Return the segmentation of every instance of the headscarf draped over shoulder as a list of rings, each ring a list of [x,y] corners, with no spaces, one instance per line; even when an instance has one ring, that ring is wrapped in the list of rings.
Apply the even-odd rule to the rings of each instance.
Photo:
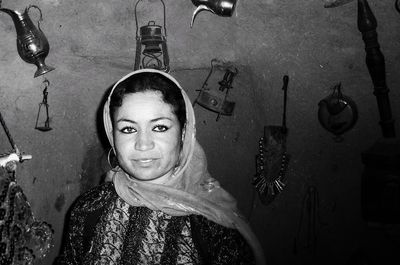
[[[144,206],[154,210],[159,210],[173,216],[181,216],[193,214],[201,215],[214,222],[226,227],[237,229],[246,239],[253,250],[258,264],[265,264],[264,254],[260,244],[244,217],[238,211],[235,199],[219,185],[218,181],[212,178],[207,169],[207,162],[205,154],[202,148],[196,139],[195,117],[193,108],[190,99],[175,78],[164,72],[153,69],[142,69],[130,73],[119,80],[113,87],[104,106],[103,117],[105,130],[110,144],[114,149],[113,131],[109,108],[111,96],[118,84],[136,74],[146,72],[157,73],[166,77],[177,85],[180,89],[184,99],[186,108],[186,123],[184,133],[180,164],[173,174],[173,177],[166,183],[162,185],[141,181],[131,177],[118,167],[107,172],[106,180],[113,180],[116,191],[120,197],[130,205],[135,206]]]

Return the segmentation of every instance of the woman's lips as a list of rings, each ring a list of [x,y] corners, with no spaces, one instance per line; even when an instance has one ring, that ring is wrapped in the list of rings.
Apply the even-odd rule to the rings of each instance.
[[[138,161],[145,163],[150,162],[154,159],[141,159]]]
[[[151,165],[156,159],[152,158],[145,158],[141,159],[134,159],[135,162],[140,165],[145,166]]]

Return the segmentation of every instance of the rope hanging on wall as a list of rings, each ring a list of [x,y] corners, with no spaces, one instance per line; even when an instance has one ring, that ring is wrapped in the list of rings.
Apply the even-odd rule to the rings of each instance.
[[[7,126],[6,125],[2,115],[0,111],[0,121],[3,127],[7,137],[13,149],[16,150],[17,148],[15,143],[9,131]],[[0,3],[1,5],[1,1]]]

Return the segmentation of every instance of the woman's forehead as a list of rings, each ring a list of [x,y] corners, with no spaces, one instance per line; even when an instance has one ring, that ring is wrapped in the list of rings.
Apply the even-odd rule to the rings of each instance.
[[[161,92],[156,90],[144,90],[146,91],[142,91],[133,93],[128,93],[123,96],[122,105],[127,102],[130,103],[139,103],[144,101],[149,102],[153,102],[155,103],[162,102],[166,103],[163,100],[163,96]]]
[[[174,116],[173,109],[171,105],[163,101],[161,92],[155,91],[145,91],[143,92],[131,93],[124,96],[121,106],[117,109],[116,114],[118,116],[125,115],[136,116],[140,116],[141,118],[158,116],[162,116],[164,115],[169,117]]]

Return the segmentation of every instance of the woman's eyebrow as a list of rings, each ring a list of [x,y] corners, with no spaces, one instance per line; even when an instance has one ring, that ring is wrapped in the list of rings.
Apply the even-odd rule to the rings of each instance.
[[[124,122],[137,123],[135,121],[125,118],[121,118],[116,121],[117,123],[120,122]]]
[[[158,117],[150,120],[150,122],[158,122],[156,121],[164,120],[164,119],[172,121],[173,119],[169,117],[166,117],[162,116],[164,117]],[[137,123],[136,121],[126,118],[121,118],[116,121],[117,123],[120,122],[124,122]]]
[[[157,117],[159,118],[152,119],[151,122],[155,122],[166,119],[171,121],[173,120],[169,117]]]

